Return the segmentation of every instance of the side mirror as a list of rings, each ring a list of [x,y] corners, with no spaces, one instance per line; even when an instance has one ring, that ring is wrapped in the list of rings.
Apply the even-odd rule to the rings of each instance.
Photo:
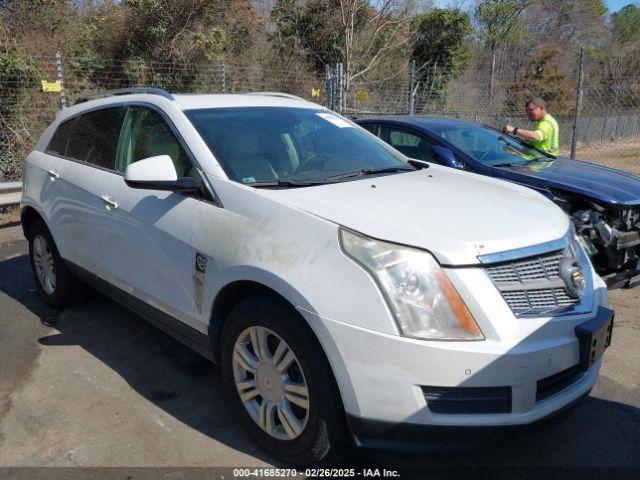
[[[445,147],[435,145],[431,148],[433,148],[433,152],[436,158],[446,166],[458,169],[464,169],[464,163],[460,161],[456,158],[454,153],[449,149]]]
[[[186,192],[193,192],[199,190],[201,186],[200,182],[190,177],[186,177],[178,178],[176,170],[170,156],[166,155],[160,155],[140,160],[127,166],[124,176],[124,180],[129,187],[139,189],[147,189]]]

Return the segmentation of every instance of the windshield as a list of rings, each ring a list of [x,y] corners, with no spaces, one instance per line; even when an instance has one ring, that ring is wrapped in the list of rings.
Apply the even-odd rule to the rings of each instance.
[[[527,164],[539,160],[547,161],[553,158],[548,156],[523,142],[521,143],[517,140],[485,126],[475,124],[429,127],[433,131],[458,148],[476,160],[488,166],[515,166]]]
[[[401,156],[343,118],[327,111],[298,108],[276,107],[240,107],[191,110],[186,113],[229,177],[236,181],[247,184],[263,184],[267,182],[278,182],[281,186],[288,182],[327,182],[356,171],[362,175],[385,169],[387,174],[397,170],[413,169]]]

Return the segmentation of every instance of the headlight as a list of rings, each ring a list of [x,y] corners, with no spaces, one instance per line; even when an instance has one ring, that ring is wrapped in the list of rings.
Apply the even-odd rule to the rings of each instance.
[[[340,233],[342,247],[345,253],[366,269],[378,283],[394,315],[402,335],[409,337],[430,340],[483,340],[484,336],[461,298],[437,262],[429,253],[416,249],[372,239],[341,228]]]

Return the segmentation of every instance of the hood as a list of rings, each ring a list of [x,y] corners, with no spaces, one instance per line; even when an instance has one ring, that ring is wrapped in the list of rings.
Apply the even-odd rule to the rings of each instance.
[[[562,157],[558,157],[555,161],[526,166],[497,169],[503,178],[539,186],[548,187],[575,193],[604,202],[608,204],[635,205],[640,204],[640,177],[629,173],[600,165]]]
[[[559,239],[566,234],[569,224],[568,217],[556,206],[541,195],[528,188],[466,172],[432,165],[427,170],[376,177],[367,177],[357,180],[314,187],[276,190],[263,190],[264,194],[292,206],[377,239],[422,248],[432,252],[441,263],[448,265],[467,265],[479,263],[477,256],[525,247]]]

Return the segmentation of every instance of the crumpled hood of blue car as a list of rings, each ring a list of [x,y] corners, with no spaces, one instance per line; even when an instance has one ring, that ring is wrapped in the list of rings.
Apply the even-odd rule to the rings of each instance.
[[[553,188],[583,195],[609,204],[632,205],[640,205],[640,177],[629,173],[596,164],[559,157],[554,161],[518,167],[500,168],[503,178],[542,187]]]

